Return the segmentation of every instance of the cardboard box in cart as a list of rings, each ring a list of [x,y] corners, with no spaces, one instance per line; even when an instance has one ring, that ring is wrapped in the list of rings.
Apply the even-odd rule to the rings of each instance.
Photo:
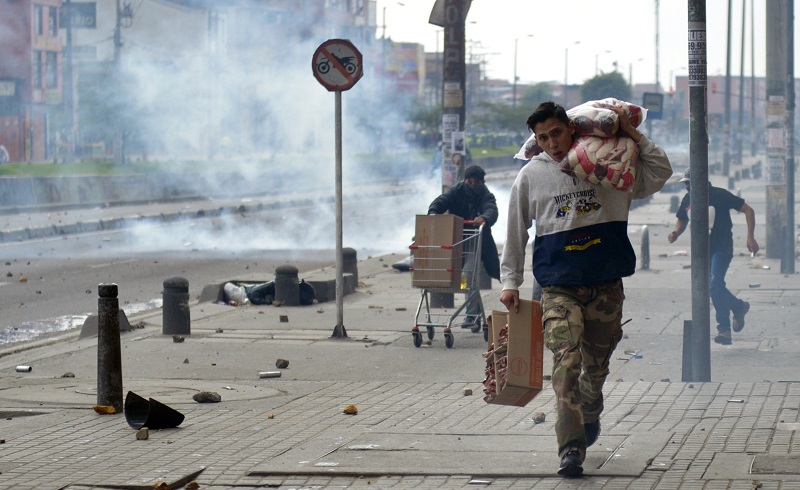
[[[463,219],[454,215],[444,214],[442,215],[416,215],[416,221],[414,245],[420,248],[413,249],[414,265],[412,273],[412,286],[424,288],[444,288],[459,289],[461,281],[462,255],[462,245],[458,243],[463,240]],[[442,248],[443,244],[449,248]]]
[[[496,397],[489,402],[490,404],[509,405],[523,407],[543,390],[543,369],[544,341],[541,306],[539,302],[520,299],[519,312],[503,311],[493,311],[490,320],[490,341],[496,347],[500,345],[499,334],[504,325],[508,323],[507,364],[507,381],[503,387],[498,383]],[[503,353],[494,353],[495,372],[499,372],[497,364]]]

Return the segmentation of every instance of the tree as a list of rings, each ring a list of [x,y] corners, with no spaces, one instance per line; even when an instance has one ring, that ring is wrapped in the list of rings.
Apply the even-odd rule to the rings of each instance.
[[[521,100],[521,105],[526,107],[529,113],[532,113],[537,106],[543,102],[553,100],[554,97],[549,83],[541,82],[527,89]]]
[[[470,117],[470,126],[476,128],[484,133],[505,132],[510,132],[521,136],[526,130],[526,121],[532,110],[530,106],[522,104],[515,107],[509,104],[488,102],[482,102],[479,104],[480,110]]]
[[[632,95],[631,88],[620,72],[615,71],[610,73],[602,73],[586,81],[581,88],[581,95],[584,101],[599,100],[611,97],[625,101],[629,101]]]

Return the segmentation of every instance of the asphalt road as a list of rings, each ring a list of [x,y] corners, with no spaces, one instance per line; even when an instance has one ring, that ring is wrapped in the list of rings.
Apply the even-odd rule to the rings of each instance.
[[[335,203],[330,199],[310,204],[288,190],[280,199],[293,200],[298,204],[269,210],[260,206],[259,198],[241,199],[235,202],[199,201],[132,206],[125,209],[64,210],[3,217],[5,228],[16,226],[44,226],[78,220],[101,219],[112,215],[153,216],[176,209],[195,217],[184,221],[164,223],[157,219],[145,220],[135,227],[22,242],[0,243],[0,343],[30,339],[31,332],[58,331],[81,327],[86,315],[97,311],[97,290],[100,283],[118,283],[120,306],[130,313],[159,307],[164,280],[176,276],[188,279],[191,299],[198,298],[204,286],[246,276],[262,275],[265,281],[274,279],[275,267],[286,264],[295,265],[302,273],[335,264]],[[346,196],[343,205],[343,226],[344,246],[356,249],[359,259],[387,253],[405,252],[413,236],[414,215],[426,213],[428,204],[439,192],[436,183],[416,181],[404,184],[386,185],[383,191],[371,189],[368,197],[360,198],[357,191]],[[513,173],[495,175],[489,186],[501,200],[506,195]],[[222,206],[235,206],[238,201],[242,212],[217,217],[197,217],[200,210],[215,210]]]

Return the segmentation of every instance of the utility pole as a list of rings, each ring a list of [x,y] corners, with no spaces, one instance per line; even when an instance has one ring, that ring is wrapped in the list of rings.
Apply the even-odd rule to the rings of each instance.
[[[122,13],[121,10],[121,0],[116,0],[116,21],[114,33],[114,72],[119,88],[119,82],[122,78],[121,69],[121,50],[122,46],[121,35]],[[115,165],[124,165],[125,161],[124,148],[124,128],[121,127],[120,118],[118,114],[117,121],[117,127],[114,136],[113,149]]]
[[[690,131],[690,163],[692,184],[690,188],[691,258],[692,319],[689,335],[684,335],[684,342],[691,345],[684,347],[684,356],[688,355],[690,359],[684,359],[684,366],[690,366],[689,372],[683,372],[683,381],[707,382],[711,380],[710,357],[709,255],[708,174],[707,89],[707,59],[706,4],[705,0],[688,0],[688,40]]]
[[[736,142],[737,148],[737,161],[739,165],[743,164],[743,142],[742,142],[744,130],[744,83],[745,61],[745,49],[746,19],[746,0],[742,0],[742,12],[741,35],[740,66],[740,71],[738,87],[738,125]]]
[[[656,93],[660,93],[659,84],[659,27],[660,22],[659,19],[659,0],[655,0],[655,83],[654,90]],[[648,137],[652,137],[652,118],[647,118],[646,123]],[[631,89],[633,89],[632,79],[632,75],[631,73],[630,78]]]
[[[787,190],[786,167],[786,140],[787,84],[786,75],[788,71],[786,65],[789,54],[787,52],[787,1],[767,1],[766,6],[766,52],[771,54],[766,58],[767,132],[766,165],[763,173],[766,186],[766,254],[768,258],[784,258],[786,212],[786,194]]]
[[[518,80],[517,71],[517,64],[518,42],[518,38],[515,38],[514,49],[514,63],[513,84],[512,107],[516,107],[517,97],[517,78]]]
[[[660,22],[660,17],[659,0],[655,0],[655,69],[655,81],[656,81],[654,89],[656,93],[660,93],[659,76],[660,63],[659,56],[660,42],[659,38],[660,38],[659,26]]]
[[[794,122],[795,116],[795,87],[794,64],[794,38],[793,34],[794,24],[794,0],[787,0],[786,31],[787,45],[786,62],[787,66],[786,85],[787,94],[786,101],[786,225],[784,231],[784,250],[781,261],[781,274],[795,274],[795,231],[794,221],[795,161],[795,126]]]
[[[219,13],[209,6],[207,12],[208,78],[208,95],[209,99],[208,104],[209,109],[208,114],[208,160],[212,160],[218,155],[222,138],[221,129],[219,121],[220,59],[220,18]]]
[[[465,127],[466,112],[465,105],[466,75],[465,52],[465,21],[472,0],[436,0],[429,19],[430,23],[444,28],[442,119],[443,164],[442,173],[442,191],[464,179],[466,156],[451,152],[453,133],[457,132],[463,134]],[[448,308],[454,305],[453,293],[436,293],[431,295],[431,307]]]
[[[73,52],[72,25],[73,21],[71,0],[65,0],[64,5],[65,13],[64,17],[67,23],[66,28],[66,42],[64,76],[63,92],[66,121],[66,128],[67,148],[66,163],[73,163],[75,159],[76,135],[75,128],[76,124],[74,100]]]
[[[730,173],[731,128],[730,117],[731,107],[731,54],[732,20],[732,0],[728,0],[727,33],[726,60],[725,94],[724,124],[723,157],[723,162],[722,174],[727,178]]]
[[[755,65],[755,32],[754,27],[755,23],[754,18],[754,4],[755,0],[750,0],[750,8],[751,46],[751,108],[750,125],[751,147],[751,156],[755,156],[757,152],[757,144],[755,127],[756,117],[756,88]]]

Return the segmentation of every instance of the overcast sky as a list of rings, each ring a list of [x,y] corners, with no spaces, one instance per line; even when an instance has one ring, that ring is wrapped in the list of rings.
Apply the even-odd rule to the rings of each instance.
[[[566,60],[568,83],[579,83],[601,72],[614,71],[614,61],[627,80],[632,72],[633,83],[652,83],[656,77],[656,64],[662,88],[669,89],[671,75],[687,75],[688,0],[617,0],[602,2],[588,0],[552,1],[522,0],[473,0],[466,24],[467,60],[485,61],[488,77],[513,80],[515,41],[517,54],[516,72],[521,83],[548,81],[564,82]],[[383,26],[385,16],[386,35],[396,41],[423,43],[430,52],[442,49],[442,29],[427,23],[434,0],[377,0],[377,25]],[[755,32],[755,71],[757,76],[765,75],[765,28],[766,0],[732,0],[732,40],[731,73],[738,77],[741,64],[742,3],[746,3],[745,43],[745,75],[751,74],[751,2],[754,2]],[[728,0],[707,0],[708,75],[726,74],[726,60]],[[658,64],[656,53],[656,3],[659,3]]]

